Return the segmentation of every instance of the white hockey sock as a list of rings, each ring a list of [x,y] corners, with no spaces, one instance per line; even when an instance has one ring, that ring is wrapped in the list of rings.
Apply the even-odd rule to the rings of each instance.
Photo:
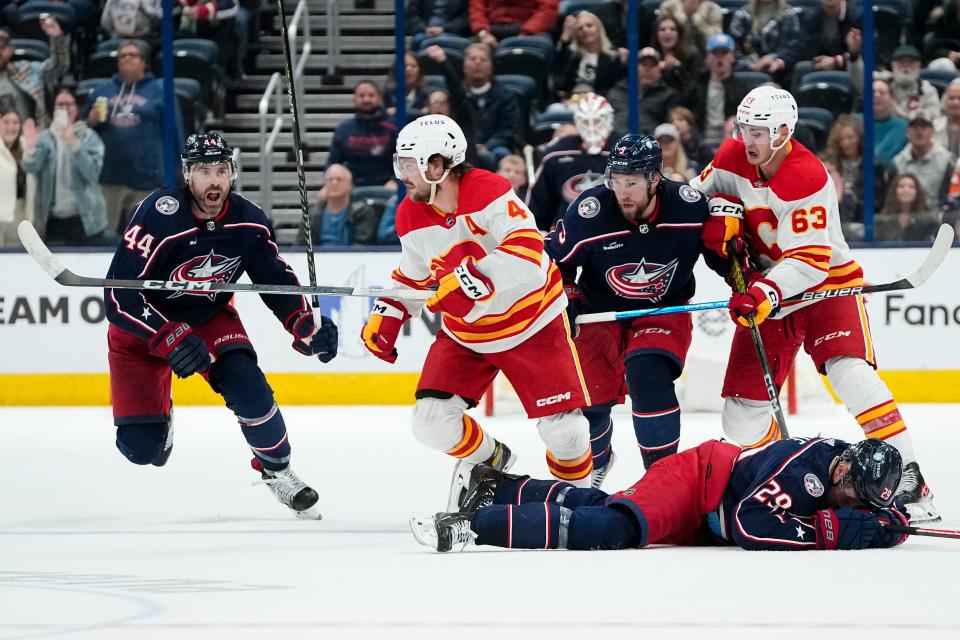
[[[492,456],[497,442],[493,437],[488,436],[476,421],[465,413],[468,404],[458,395],[448,399],[424,398],[417,400],[414,408],[412,424],[414,436],[422,444],[457,458],[473,463],[483,462]]]
[[[880,438],[900,450],[904,465],[916,460],[912,440],[891,393],[874,368],[863,359],[847,356],[830,359],[825,364],[827,376],[834,390],[851,414],[855,416],[866,437]]]

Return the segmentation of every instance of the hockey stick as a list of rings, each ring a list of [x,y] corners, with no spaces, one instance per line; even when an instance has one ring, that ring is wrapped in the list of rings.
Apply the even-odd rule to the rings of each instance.
[[[940,228],[931,249],[920,266],[912,273],[906,277],[896,281],[888,283],[821,291],[806,292],[784,299],[785,303],[806,301],[901,290],[907,290],[919,287],[935,272],[948,254],[954,239],[954,230],[950,225],[944,224]],[[577,317],[576,324],[584,324],[620,320],[646,316],[726,308],[728,301],[715,301],[650,309],[584,314]]]
[[[790,437],[788,431],[781,404],[779,400],[779,396],[762,340],[758,325],[755,319],[756,312],[751,312],[746,317],[753,340],[763,377],[764,382],[775,418],[783,440]],[[742,269],[734,249],[735,244],[732,240],[729,244],[730,252],[731,273],[736,291],[742,294],[746,292],[746,284]]]
[[[883,524],[884,528],[894,533],[909,534],[907,535],[956,539],[960,539],[960,531],[954,530],[937,529],[889,524]]]
[[[277,0],[277,7],[280,20],[282,46],[287,86],[288,100],[292,118],[292,132],[300,198],[301,210],[305,239],[309,283],[312,288],[317,286],[314,251],[304,168],[302,143],[300,133],[300,120],[293,73],[287,19],[285,13],[284,0]],[[312,305],[315,310],[320,305],[318,293],[312,295]],[[309,39],[311,34],[305,32],[304,37]]]
[[[375,289],[344,287],[285,285],[277,284],[215,283],[204,281],[125,280],[121,279],[92,278],[78,275],[67,269],[45,244],[29,221],[22,221],[18,227],[18,233],[23,246],[35,261],[55,280],[63,286],[179,291],[205,293],[218,293],[252,292],[260,294],[323,295],[372,297],[381,297],[412,300],[426,300],[434,295],[434,291],[409,289]]]

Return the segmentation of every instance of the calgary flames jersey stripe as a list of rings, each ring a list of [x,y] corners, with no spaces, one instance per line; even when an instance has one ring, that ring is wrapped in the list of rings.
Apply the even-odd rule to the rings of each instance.
[[[541,264],[542,255],[542,250],[538,251],[531,248],[512,245],[507,245],[501,244],[496,250],[506,253],[515,257],[529,261],[538,266]]]
[[[544,287],[520,299],[506,313],[481,318],[468,324],[455,317],[444,314],[443,319],[445,328],[458,340],[464,343],[479,343],[502,339],[519,334],[528,328],[541,314],[546,309],[563,294],[562,278],[557,267],[551,264],[546,283]]]
[[[391,274],[391,278],[398,283],[406,285],[416,289],[425,289],[429,286],[432,275],[422,280],[415,280],[404,275],[399,269],[395,269]]]

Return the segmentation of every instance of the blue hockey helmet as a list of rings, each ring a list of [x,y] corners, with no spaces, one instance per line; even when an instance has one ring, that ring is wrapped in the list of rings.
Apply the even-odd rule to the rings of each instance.
[[[193,166],[199,164],[227,164],[230,169],[231,183],[236,179],[237,170],[233,155],[233,149],[220,133],[213,132],[199,134],[194,134],[188,137],[181,155],[182,169],[185,181],[189,180],[190,171]]]
[[[612,188],[610,184],[610,177],[612,173],[634,174],[645,174],[652,180],[651,174],[659,174],[662,166],[662,150],[660,144],[654,137],[644,134],[629,134],[620,138],[613,146],[609,154],[604,179],[604,183],[607,188]]]
[[[847,447],[841,454],[841,460],[851,462],[851,467],[841,481],[851,483],[858,499],[866,505],[877,508],[885,508],[892,504],[902,473],[902,457],[897,449],[884,441],[874,438],[869,438]]]

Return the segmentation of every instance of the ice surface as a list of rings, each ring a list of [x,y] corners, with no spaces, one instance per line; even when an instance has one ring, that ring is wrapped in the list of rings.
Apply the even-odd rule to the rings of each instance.
[[[294,449],[294,469],[320,492],[324,521],[298,521],[279,506],[248,465],[249,453],[232,415],[224,408],[178,407],[174,453],[165,468],[131,466],[115,449],[109,408],[0,409],[0,638],[231,638],[450,638],[634,638],[855,638],[960,637],[960,607],[955,590],[960,566],[960,541],[916,538],[896,550],[850,552],[750,553],[731,548],[657,548],[616,552],[510,551],[475,547],[461,554],[436,554],[416,544],[406,525],[407,517],[432,513],[444,506],[453,462],[413,441],[408,424],[410,407],[284,407]],[[957,405],[907,405],[902,408],[947,528],[960,528],[960,486],[956,461],[960,440]],[[543,450],[532,423],[516,417],[480,418],[482,424],[520,454],[515,470],[546,476]],[[853,419],[837,406],[794,417],[788,422],[792,435],[826,434],[853,440],[861,437]],[[628,414],[617,413],[614,443],[620,457],[604,488],[612,490],[631,484],[642,472]],[[683,448],[721,434],[717,414],[684,415]]]

